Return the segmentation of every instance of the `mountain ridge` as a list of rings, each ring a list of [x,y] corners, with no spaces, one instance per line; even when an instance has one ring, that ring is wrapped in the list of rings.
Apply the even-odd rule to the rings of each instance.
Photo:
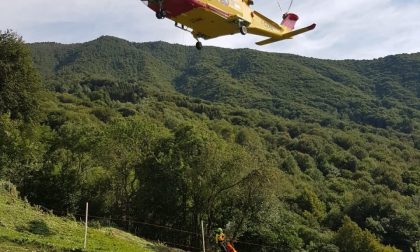
[[[194,51],[192,47],[173,45],[165,42],[133,43],[110,36],[105,36],[83,44],[66,45],[52,44],[56,51],[47,55],[49,64],[45,64],[46,59],[38,56],[37,51],[49,44],[40,43],[31,45],[35,62],[44,76],[61,76],[68,80],[72,80],[74,86],[84,78],[121,79],[142,83],[159,91],[181,94],[214,102],[236,103],[249,108],[268,109],[274,114],[291,119],[304,117],[304,120],[313,120],[319,122],[318,118],[329,118],[333,114],[336,120],[345,117],[356,123],[382,128],[390,127],[397,128],[402,121],[392,119],[398,114],[405,114],[402,110],[409,110],[416,123],[420,120],[420,87],[419,83],[420,75],[415,70],[420,64],[420,53],[395,55],[375,60],[321,60],[286,54],[275,54],[246,49],[224,49],[209,47],[203,52]],[[293,111],[285,111],[280,104],[286,104]],[[410,75],[405,72],[408,65],[411,69]],[[366,106],[374,110],[373,114],[366,110]],[[306,110],[310,111],[317,116],[309,116]],[[85,68],[90,68],[89,74],[83,72]],[[377,116],[383,112],[389,117]],[[88,54],[95,50],[94,56]],[[90,56],[96,57],[93,62]],[[112,60],[107,62],[105,58]],[[77,75],[75,79],[73,72]],[[391,93],[393,97],[389,99]]]

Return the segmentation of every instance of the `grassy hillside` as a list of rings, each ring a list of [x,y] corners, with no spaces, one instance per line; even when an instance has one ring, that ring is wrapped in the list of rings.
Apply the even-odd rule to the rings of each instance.
[[[0,181],[0,251],[8,251],[12,252],[25,251],[82,251],[84,239],[84,225],[73,218],[61,218],[49,213],[43,211],[39,208],[31,206],[30,204],[19,199],[16,189],[13,185]],[[88,230],[88,238],[87,251],[136,251],[140,252],[167,251],[179,251],[174,249],[170,249],[162,245],[158,245],[144,240],[127,233],[114,228],[94,228],[90,227]]]

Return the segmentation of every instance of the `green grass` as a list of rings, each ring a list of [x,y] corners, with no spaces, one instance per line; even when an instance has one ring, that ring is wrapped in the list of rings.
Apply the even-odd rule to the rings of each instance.
[[[8,251],[12,252],[27,251],[83,251],[84,233],[84,225],[70,218],[61,218],[42,211],[19,198],[14,186],[0,181],[0,251]],[[152,251],[164,252],[165,251],[179,251],[179,250],[168,248],[162,245],[152,243],[117,229],[108,227],[104,228],[88,228],[88,242],[86,251],[137,251],[141,252]]]

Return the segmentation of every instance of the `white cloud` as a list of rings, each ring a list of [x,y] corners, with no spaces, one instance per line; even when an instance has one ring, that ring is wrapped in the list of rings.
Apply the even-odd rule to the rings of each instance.
[[[290,53],[313,57],[338,59],[349,58],[374,58],[399,53],[408,53],[420,51],[420,20],[417,15],[420,11],[420,2],[416,0],[354,0],[350,1],[328,0],[319,1],[311,0],[296,0],[292,10],[302,16],[299,22],[300,26],[308,25],[315,21],[318,25],[316,30],[299,36],[292,40],[277,43],[263,47],[258,47],[254,43],[262,37],[235,35],[204,41],[204,45],[212,45],[233,48],[242,48],[246,47],[266,51]],[[81,0],[65,1],[43,0],[0,0],[0,30],[12,28],[22,35],[27,42],[43,41],[53,41],[65,43],[82,42],[94,39],[102,35],[111,35],[137,42],[162,40],[172,43],[191,45],[195,43],[191,35],[175,28],[170,20],[158,20],[154,17],[154,13],[141,4],[139,0]],[[280,22],[281,13],[277,6],[276,0],[255,0],[255,9]],[[288,0],[280,0],[284,8],[289,4]]]

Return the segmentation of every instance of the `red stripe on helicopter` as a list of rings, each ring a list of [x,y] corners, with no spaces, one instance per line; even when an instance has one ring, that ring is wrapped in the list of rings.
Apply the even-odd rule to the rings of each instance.
[[[223,17],[227,18],[231,15],[230,14],[223,11],[210,5],[204,3],[199,0],[168,0],[164,1],[163,7],[167,12],[168,17],[175,17],[187,12],[188,12],[196,8],[201,8],[206,9],[215,13]],[[149,4],[149,8],[154,9],[152,10],[156,11],[159,9],[159,5],[152,3],[154,4]]]
[[[167,17],[172,18],[170,17],[175,17],[182,14],[190,11],[196,7],[194,3],[196,1],[194,0],[167,0],[163,2],[163,8],[166,12],[167,13]],[[153,2],[149,3],[148,7],[155,11],[159,11],[159,6],[157,3]]]

